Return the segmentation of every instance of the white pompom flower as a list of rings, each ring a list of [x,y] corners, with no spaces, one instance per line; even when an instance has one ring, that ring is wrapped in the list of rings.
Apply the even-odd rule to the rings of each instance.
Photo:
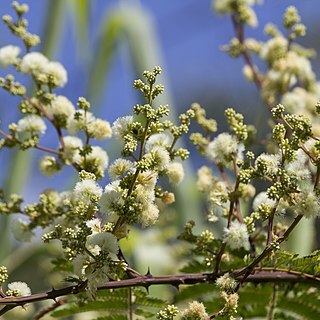
[[[130,126],[133,122],[133,116],[127,116],[119,118],[113,123],[112,128],[112,132],[116,138],[122,140],[125,135],[129,132]]]
[[[22,58],[21,65],[21,70],[22,72],[31,74],[35,76],[36,76],[42,73],[46,73],[46,68],[49,62],[49,60],[42,53],[38,52],[32,52],[27,54]]]
[[[17,281],[18,282],[13,282],[8,284],[8,288],[7,295],[12,296],[27,296],[31,295],[31,291],[27,284],[25,282]]]
[[[45,69],[45,73],[49,76],[49,83],[50,83],[57,87],[64,87],[68,80],[67,72],[63,65],[62,64],[58,62],[52,61],[47,64]]]
[[[97,202],[100,198],[102,194],[102,189],[96,182],[96,181],[88,179],[86,179],[77,183],[74,189],[74,196],[76,200],[84,202],[84,203]]]
[[[151,203],[151,204],[146,205],[143,209],[141,214],[139,218],[140,222],[143,227],[146,227],[152,225],[156,223],[159,217],[159,210],[157,206],[155,204]]]
[[[46,129],[46,125],[44,121],[40,116],[34,115],[29,115],[19,120],[17,124],[17,131],[20,132],[29,132],[38,131],[41,133],[45,133]]]
[[[88,131],[90,135],[99,140],[102,140],[107,138],[111,138],[112,134],[112,132],[111,127],[109,122],[101,119],[96,119],[88,124]]]
[[[69,99],[64,96],[59,95],[52,101],[50,106],[48,107],[47,111],[49,115],[59,116],[63,116],[68,117],[72,115],[74,113],[75,109],[74,105],[72,103]]]
[[[170,137],[165,133],[159,133],[157,134],[151,135],[151,137],[147,140],[145,145],[145,149],[147,153],[151,151],[155,146],[168,147],[170,146]]]
[[[128,160],[120,158],[118,158],[109,166],[108,171],[109,175],[112,180],[115,180],[122,176],[124,176],[125,173],[134,167],[134,163]]]
[[[19,55],[21,50],[20,48],[16,46],[9,45],[1,48],[0,49],[0,66],[3,67],[7,67],[7,66],[15,64],[18,60],[18,55]]]
[[[223,239],[226,244],[232,249],[236,249],[243,248],[248,249],[249,245],[249,238],[248,231],[246,225],[241,223],[238,221],[232,221],[230,227],[228,228],[224,228],[224,232]]]
[[[168,177],[170,182],[174,184],[178,184],[183,180],[184,176],[184,170],[182,164],[178,162],[170,162],[167,166],[166,168]]]
[[[83,110],[77,110],[70,115],[67,121],[67,129],[70,134],[74,134],[81,130],[87,130],[89,124],[95,121],[95,118],[91,112],[86,112]]]
[[[101,251],[116,254],[118,253],[119,249],[117,238],[111,233],[109,232],[99,232],[101,233],[97,233],[90,235],[87,237],[86,246],[91,253],[95,255],[98,255]]]
[[[243,144],[238,141],[235,136],[228,133],[221,133],[212,141],[208,144],[207,151],[207,156],[209,160],[216,162],[227,167],[232,167],[232,159],[236,156],[238,160],[242,160],[244,148]]]

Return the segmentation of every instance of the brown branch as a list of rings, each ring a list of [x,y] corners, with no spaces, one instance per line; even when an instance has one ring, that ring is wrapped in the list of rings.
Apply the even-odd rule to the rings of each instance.
[[[260,91],[262,87],[263,83],[252,60],[252,58],[248,50],[245,46],[244,41],[244,26],[242,22],[239,19],[238,15],[234,14],[233,16],[232,14],[232,20],[236,36],[243,48],[242,51],[242,55],[246,64],[248,65],[251,70],[253,77],[254,82],[258,90]]]
[[[148,275],[136,277],[136,278],[117,281],[110,281],[99,287],[98,290],[103,290],[124,288],[133,287],[143,287],[147,288],[152,285],[171,285],[177,287],[180,285],[189,285],[201,283],[212,283],[223,274],[216,275],[205,273],[197,273],[195,274],[184,274],[157,276]],[[320,287],[320,277],[288,270],[286,271],[270,268],[257,268],[252,271],[253,273],[246,277],[245,282],[250,283],[302,283]],[[85,285],[81,284],[56,290],[54,289],[48,292],[29,295],[30,296],[10,297],[0,299],[0,305],[19,306],[37,301],[54,299],[71,294],[76,294],[85,290]],[[235,280],[241,281],[244,277],[240,270],[234,270]]]
[[[54,311],[55,309],[64,304],[67,302],[65,299],[61,299],[57,301],[50,306],[43,309],[38,312],[34,318],[34,320],[38,320],[40,319],[50,312]]]
[[[38,145],[35,145],[33,148],[57,155],[59,155],[62,153],[60,152],[43,146]],[[0,135],[1,135],[6,138],[5,139],[9,140],[18,144],[22,144],[22,142],[16,139],[12,136],[4,132],[4,131],[0,129]]]

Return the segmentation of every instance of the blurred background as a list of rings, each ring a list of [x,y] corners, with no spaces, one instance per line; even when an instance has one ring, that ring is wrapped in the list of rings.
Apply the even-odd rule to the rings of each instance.
[[[85,96],[92,102],[93,112],[112,123],[118,117],[130,114],[134,104],[141,101],[141,96],[132,88],[133,80],[139,77],[143,70],[159,65],[163,70],[161,81],[165,86],[165,93],[158,103],[170,105],[173,116],[184,111],[194,102],[200,103],[219,124],[219,131],[227,129],[223,113],[225,107],[232,107],[244,114],[246,122],[257,125],[261,136],[269,130],[267,123],[268,112],[254,86],[243,79],[242,72],[243,63],[241,59],[232,59],[219,48],[234,36],[230,19],[216,15],[211,9],[211,0],[164,0],[160,1],[138,0],[27,0],[30,10],[27,15],[30,32],[40,35],[42,42],[37,50],[42,51],[52,59],[60,61],[68,71],[68,84],[56,92],[66,96],[75,104],[79,96]],[[46,188],[55,188],[61,191],[73,185],[77,174],[65,167],[61,173],[51,179],[42,175],[37,171],[38,159],[44,154],[40,151],[19,152],[12,150],[0,153],[0,180],[7,193],[15,192],[23,194],[27,203],[37,201],[39,193]],[[267,38],[263,33],[264,25],[269,21],[281,26],[283,13],[288,5],[295,5],[308,29],[307,36],[301,40],[301,44],[318,49],[320,45],[320,4],[318,0],[265,0],[263,5],[255,7],[259,22],[258,28],[246,30],[248,36],[263,40]],[[38,262],[39,271],[48,270],[47,262],[42,257],[48,253],[39,247],[37,241],[22,246],[9,237],[10,224],[7,219],[2,218],[0,228],[0,265],[7,265],[11,275],[22,281]],[[196,170],[207,161],[194,154],[186,164],[187,176],[186,181],[177,191],[177,203],[174,209],[179,218],[173,218],[172,212],[167,213],[166,220],[174,222],[166,230],[167,239],[176,234],[187,220],[193,219],[203,224],[205,209],[200,196],[194,189]],[[123,245],[130,251],[130,247],[138,246],[140,254],[136,262],[137,267],[151,265],[164,273],[172,258],[169,251],[174,247],[168,239],[168,249],[159,244],[159,233],[156,228],[141,235],[135,230],[131,231],[132,243]],[[2,129],[19,118],[17,99],[0,90],[0,124]],[[297,231],[292,245],[302,254],[306,254],[316,246],[313,230],[314,221],[308,220]],[[0,46],[11,44],[21,45],[11,34],[4,24],[0,24]],[[115,159],[119,150],[115,142],[111,140],[101,145],[107,149],[111,161]],[[0,15],[13,14],[10,0],[0,0]],[[45,145],[56,148],[57,144],[54,132],[49,131]],[[30,285],[35,292],[50,285],[51,280],[40,284]],[[313,62],[315,72],[319,74],[320,61],[317,57]],[[0,77],[13,70],[1,69]],[[18,76],[25,83],[29,79]],[[187,140],[183,143],[192,149]],[[160,265],[157,257],[162,257]]]

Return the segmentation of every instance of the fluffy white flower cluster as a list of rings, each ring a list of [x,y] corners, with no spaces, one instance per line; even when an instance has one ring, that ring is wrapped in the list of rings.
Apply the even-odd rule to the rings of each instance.
[[[27,284],[25,282],[21,282],[19,281],[17,282],[13,282],[8,284],[8,288],[7,295],[16,296],[26,296],[31,295],[31,291]]]
[[[27,54],[22,58],[20,67],[22,72],[31,74],[36,80],[42,83],[50,85],[54,87],[62,87],[66,84],[68,79],[66,70],[59,62],[49,61],[48,58],[39,52],[32,52]]]
[[[112,131],[115,136],[118,140],[122,140],[127,133],[128,135],[129,129],[130,131],[130,126],[133,122],[133,116],[126,116],[124,117],[119,118],[113,123],[112,127]]]
[[[218,278],[217,277],[216,284],[219,288],[219,289],[224,291],[231,292],[236,288],[237,284],[237,282],[233,279],[235,278],[230,277],[229,273],[225,273],[224,275]]]
[[[155,147],[158,146],[165,148],[169,146],[170,146],[171,141],[169,136],[165,133],[159,133],[151,136],[147,141],[145,145],[145,149],[147,153],[152,151],[151,150]]]
[[[214,1],[213,2],[213,7],[215,11],[219,14],[230,13],[234,10],[235,4],[238,4],[238,6],[242,6],[242,10],[243,14],[246,18],[246,23],[254,28],[257,24],[257,19],[256,15],[254,11],[250,6],[252,6],[257,3],[261,3],[261,0],[240,0],[242,1],[236,0],[216,0]]]
[[[136,182],[136,186],[134,190],[133,195],[135,198],[136,207],[134,215],[138,215],[137,220],[144,227],[154,224],[157,220],[159,215],[159,210],[156,204],[154,203],[155,199],[155,194],[154,190],[157,180],[157,173],[148,169],[147,171],[139,173]],[[100,209],[102,213],[106,213],[111,221],[118,215],[123,215],[122,211],[126,203],[126,197],[127,191],[122,189],[120,186],[120,180],[116,180],[106,186],[100,200]]]
[[[246,225],[241,223],[238,221],[232,221],[230,227],[228,228],[224,228],[224,232],[223,239],[226,244],[232,249],[236,249],[243,248],[248,249],[249,247],[249,237]]]
[[[19,120],[17,124],[17,131],[20,132],[35,132],[39,131],[41,133],[45,133],[47,127],[44,121],[40,116],[34,115],[27,115],[27,116]]]
[[[86,179],[77,183],[74,189],[74,197],[76,201],[81,201],[85,203],[97,202],[100,198],[102,194],[102,189],[96,182],[96,181],[88,179]]]
[[[96,176],[102,177],[104,176],[104,172],[107,168],[108,167],[109,159],[108,154],[101,147],[97,146],[92,146],[92,150],[89,154],[85,156],[81,156],[79,152],[76,152],[73,157],[73,162],[77,164],[82,168],[88,168],[86,167],[94,168],[94,172],[96,172]]]
[[[243,154],[244,148],[243,144],[238,141],[235,136],[228,133],[221,133],[212,141],[208,144],[207,151],[207,156],[209,160],[216,162],[221,165],[231,168],[232,166],[232,162],[235,157],[239,160],[243,160]]]
[[[6,66],[12,65],[18,62],[18,57],[20,53],[21,49],[20,48],[16,46],[9,45],[1,48],[0,49],[0,66],[3,67],[8,67]]]
[[[78,110],[72,112],[69,116],[67,123],[67,128],[70,134],[74,134],[81,130],[86,131],[92,137],[96,139],[101,140],[112,137],[112,130],[109,122],[101,119],[95,118],[92,113],[84,110]]]
[[[190,302],[188,308],[184,310],[181,314],[181,320],[189,320],[193,319],[202,320],[207,320],[209,317],[203,304],[197,301],[192,301],[194,302]]]
[[[49,115],[53,115],[56,117],[70,117],[73,113],[75,109],[74,106],[70,100],[64,96],[59,95],[55,98],[47,108],[47,112]]]

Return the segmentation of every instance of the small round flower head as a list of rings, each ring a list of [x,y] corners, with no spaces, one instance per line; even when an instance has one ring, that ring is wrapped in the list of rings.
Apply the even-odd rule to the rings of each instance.
[[[255,162],[255,166],[257,171],[261,172],[261,173],[269,176],[272,175],[276,175],[279,167],[280,165],[280,155],[278,154],[270,154],[262,153],[262,154],[258,156]]]
[[[232,160],[234,156],[238,156],[238,160],[242,160],[242,153],[244,149],[243,145],[237,141],[236,137],[228,133],[221,133],[211,142],[209,144],[207,148],[207,156],[211,161],[215,161],[220,164],[228,167],[232,164]]]
[[[109,252],[115,254],[117,254],[119,250],[117,239],[112,233],[108,232],[99,232],[101,233],[96,233],[87,237],[86,246],[90,252],[91,252],[95,255],[99,255],[100,251]]]
[[[64,143],[65,147],[64,149],[63,158],[66,164],[70,164],[74,162],[74,157],[77,152],[83,145],[83,143],[81,139],[77,137],[71,136],[65,136],[64,139]],[[61,144],[60,147],[61,149]]]
[[[25,73],[29,73],[35,76],[37,76],[42,73],[46,73],[46,68],[49,62],[47,58],[42,53],[38,52],[32,52],[27,54],[22,58],[21,65],[21,71]]]
[[[163,309],[159,312],[157,314],[157,319],[162,320],[172,319],[179,313],[179,309],[176,306],[172,305],[168,305],[167,307]]]
[[[63,87],[67,82],[68,78],[67,73],[65,69],[61,63],[57,62],[50,62],[46,65],[45,72],[49,77],[49,83],[50,83],[56,87]]]
[[[102,194],[102,188],[93,180],[86,179],[77,183],[74,189],[74,195],[76,200],[81,201],[85,203],[97,202],[100,198]]]
[[[178,184],[183,180],[184,176],[184,170],[182,164],[178,162],[171,162],[167,165],[166,169],[168,177],[170,182],[174,184]]]
[[[25,282],[21,282],[20,281],[16,282],[13,282],[8,284],[8,288],[7,295],[14,296],[27,296],[31,295],[31,291],[27,284]]]
[[[28,223],[20,218],[16,219],[12,222],[12,227],[11,229],[14,236],[17,240],[22,241],[30,241],[32,236],[34,235],[32,231],[28,228]]]
[[[228,294],[228,293],[223,291],[220,293],[222,298],[224,299],[225,303],[225,308],[226,312],[233,313],[235,313],[238,307],[238,305],[239,297],[237,293]]]
[[[274,61],[284,56],[287,52],[288,41],[282,36],[278,36],[272,38],[264,44],[260,53],[261,58],[266,61],[271,65]]]
[[[94,172],[91,169],[94,168],[95,174],[97,176],[102,177],[104,176],[104,172],[108,166],[109,160],[107,153],[100,147],[98,146],[93,146],[92,148],[92,152],[84,157],[80,156],[80,154],[76,153],[74,157],[74,161],[82,167],[85,168],[89,167],[88,168],[87,172],[88,171]]]
[[[95,119],[95,120],[89,123],[88,126],[88,132],[95,138],[99,140],[104,140],[102,139],[110,138],[112,135],[112,131],[109,122],[101,119]]]
[[[311,218],[315,217],[320,216],[320,200],[313,190],[308,191],[310,192],[302,192],[297,195],[296,200],[296,204],[293,208],[296,213],[298,214],[302,214],[307,218]]]
[[[151,203],[144,207],[140,216],[139,219],[142,226],[145,227],[155,224],[157,222],[159,215],[159,211],[158,207],[154,204]]]
[[[21,50],[20,48],[16,46],[9,45],[1,48],[0,49],[0,66],[3,67],[7,67],[7,66],[15,64],[18,60],[18,55],[19,55]]]
[[[130,161],[125,159],[120,158],[118,159],[117,159],[109,166],[108,171],[109,175],[112,180],[115,180],[122,176],[124,176],[126,172],[133,168],[134,167],[134,163]]]
[[[229,273],[225,273],[224,275],[218,278],[217,277],[216,284],[220,290],[224,291],[231,292],[236,288],[237,284],[237,282],[233,279],[235,278],[230,277]]]
[[[175,194],[171,192],[164,192],[162,196],[161,195],[161,199],[163,203],[168,205],[174,203],[175,201]]]
[[[133,122],[133,116],[126,116],[124,117],[119,118],[113,123],[112,128],[112,132],[115,136],[117,139],[121,139],[129,132],[130,128],[130,126]]]
[[[232,249],[238,249],[243,247],[243,248],[247,249],[248,247],[249,241],[248,243],[249,237],[247,229],[246,224],[242,224],[238,221],[232,221],[229,230],[228,228],[224,228],[224,232],[223,239],[226,244]]]
[[[46,129],[46,125],[44,121],[40,116],[34,115],[29,115],[19,120],[17,126],[17,131],[20,132],[29,132],[38,131],[42,133],[45,133]]]
[[[166,147],[170,146],[170,137],[165,133],[159,133],[157,134],[151,135],[149,139],[147,141],[145,145],[145,149],[147,153],[151,151],[155,146],[161,146],[165,148]]]
[[[137,178],[136,182],[144,187],[146,190],[153,191],[155,187],[158,177],[156,172],[149,170],[148,170],[144,172],[140,172]]]
[[[99,202],[100,210],[103,213],[112,214],[113,212],[113,205],[116,203],[120,204],[119,203],[121,199],[121,194],[122,190],[119,185],[120,184],[120,180],[116,180],[106,186],[102,195]]]
[[[39,162],[39,168],[41,172],[45,175],[49,177],[56,173],[61,169],[61,165],[55,160],[57,159],[51,156],[45,156],[41,158]]]
[[[155,199],[155,194],[154,189],[147,189],[142,186],[143,185],[138,184],[135,189],[136,197],[137,202],[141,203],[145,206],[149,205],[149,203],[153,203]]]
[[[197,182],[197,186],[200,191],[204,192],[206,191],[207,192],[211,190],[214,183],[214,179],[212,174],[212,170],[208,167],[207,166],[203,166],[198,170],[197,175],[198,179]]]
[[[62,95],[58,96],[51,102],[51,104],[47,109],[48,114],[56,116],[63,116],[67,117],[71,116],[74,112],[75,110],[74,106],[71,101],[64,96],[60,96]]]
[[[207,320],[209,317],[203,304],[196,301],[190,302],[188,308],[183,311],[181,315],[181,320]]]
[[[271,206],[272,207],[276,205],[276,201],[269,198],[268,199],[267,192],[260,192],[254,199],[252,206],[254,211],[257,211],[260,205],[262,204],[266,204]]]
[[[306,180],[310,178],[311,174],[310,170],[306,167],[306,163],[308,163],[308,158],[304,152],[300,149],[299,149],[296,156],[296,160],[293,161],[287,164],[286,164],[285,168],[287,172],[290,176],[296,177],[298,184],[302,180]]]
[[[86,222],[86,226],[90,228],[92,232],[92,234],[98,233],[101,232],[101,221],[97,218],[93,218],[95,219],[92,219]]]
[[[72,113],[69,117],[67,121],[67,129],[70,134],[74,134],[81,130],[86,130],[89,124],[95,120],[95,118],[92,114],[91,112],[86,112],[83,110],[77,110],[76,112]]]
[[[166,168],[170,161],[170,156],[168,152],[165,148],[160,146],[157,146],[153,148],[150,153],[152,156],[155,163],[155,168],[156,168],[161,171],[162,170],[163,170]],[[149,154],[145,155],[148,156],[148,155]]]

